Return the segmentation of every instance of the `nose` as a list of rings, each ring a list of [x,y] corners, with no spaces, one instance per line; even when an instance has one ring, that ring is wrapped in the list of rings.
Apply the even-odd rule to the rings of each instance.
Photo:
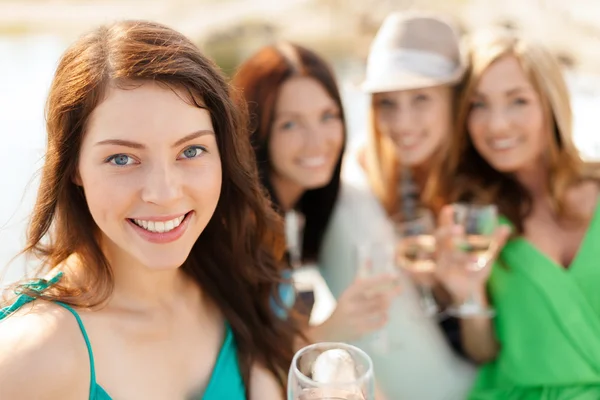
[[[389,120],[390,128],[390,134],[394,140],[398,140],[404,136],[408,132],[410,132],[413,125],[413,114],[410,109],[404,107],[402,108],[398,107],[393,114]]]
[[[142,201],[161,206],[169,206],[177,202],[182,196],[183,191],[181,178],[174,166],[166,165],[156,165],[150,169],[144,179],[142,193]]]
[[[489,111],[488,122],[488,129],[491,134],[502,134],[506,132],[509,125],[507,116],[505,111],[501,109],[498,109]]]
[[[310,149],[319,149],[323,148],[326,144],[328,139],[327,130],[320,127],[318,123],[314,122],[309,124],[306,124],[304,132],[304,147]]]

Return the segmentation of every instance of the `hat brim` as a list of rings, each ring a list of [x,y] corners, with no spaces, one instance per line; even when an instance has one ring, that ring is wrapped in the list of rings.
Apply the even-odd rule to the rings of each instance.
[[[455,72],[448,76],[439,78],[434,78],[427,76],[416,74],[411,74],[407,73],[396,75],[395,77],[386,79],[377,79],[365,80],[360,86],[361,90],[368,93],[376,93],[398,91],[432,87],[446,85],[454,85],[461,81],[464,75],[465,69],[463,68],[458,68]]]

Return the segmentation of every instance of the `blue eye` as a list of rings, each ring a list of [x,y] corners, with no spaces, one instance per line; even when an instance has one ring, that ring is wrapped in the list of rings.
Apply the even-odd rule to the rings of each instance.
[[[289,130],[294,128],[295,126],[295,122],[293,121],[289,121],[282,124],[281,129],[284,130]]]
[[[206,152],[206,149],[201,146],[194,145],[187,148],[182,152],[183,158],[188,159],[195,158]]]
[[[106,159],[106,162],[118,166],[125,166],[130,164],[134,161],[133,160],[130,156],[123,154],[115,154],[117,155],[113,155]]]

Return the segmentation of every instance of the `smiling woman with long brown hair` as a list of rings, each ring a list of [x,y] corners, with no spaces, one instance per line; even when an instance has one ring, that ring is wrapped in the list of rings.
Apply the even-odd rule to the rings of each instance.
[[[184,36],[160,24],[131,21],[102,27],[81,38],[62,56],[51,87],[47,105],[48,146],[38,197],[32,216],[25,253],[41,260],[40,280],[18,285],[18,298],[0,311],[0,390],[0,399],[139,399],[249,399],[282,398],[285,373],[291,361],[293,330],[275,315],[270,302],[277,291],[283,246],[280,222],[261,190],[244,118],[230,98],[230,89],[216,67]]]
[[[293,43],[284,42],[263,47],[241,65],[232,82],[240,92],[241,101],[248,105],[251,119],[251,139],[256,154],[261,181],[281,214],[295,211],[301,214],[305,222],[301,243],[301,264],[305,266],[317,263],[325,232],[337,200],[340,183],[340,173],[346,137],[346,128],[342,102],[333,71],[326,61],[312,50]],[[357,280],[340,296],[336,309],[320,313],[320,306],[325,302],[319,296],[328,290],[322,281],[321,290],[314,290],[319,314],[313,314],[312,326],[304,331],[310,341],[345,341],[357,339],[379,328],[386,322],[389,305],[400,289],[394,285],[368,299],[362,295],[394,277],[388,276]],[[309,321],[311,308],[299,301],[296,310],[307,314]],[[319,280],[318,270],[314,269],[314,282]],[[303,293],[299,291],[300,301]]]

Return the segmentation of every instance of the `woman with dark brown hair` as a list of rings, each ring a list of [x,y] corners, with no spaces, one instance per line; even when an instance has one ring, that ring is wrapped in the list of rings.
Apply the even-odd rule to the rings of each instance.
[[[279,212],[284,215],[296,210],[304,222],[301,244],[300,264],[316,264],[325,232],[337,198],[340,182],[340,172],[346,136],[345,122],[340,94],[332,71],[327,63],[311,50],[288,42],[264,47],[240,66],[232,82],[239,91],[243,101],[248,105],[251,119],[251,140],[254,147],[262,182]],[[364,293],[394,278],[389,275],[357,281],[339,298],[337,308],[329,315],[313,316],[307,335],[311,341],[343,341],[354,340],[385,325],[390,301],[399,292],[396,284],[366,299]],[[311,311],[302,308],[298,311]]]
[[[25,253],[41,260],[40,279],[17,286],[18,299],[0,311],[0,389],[1,399],[174,399],[282,399],[285,376],[293,355],[294,329],[276,316],[270,304],[280,282],[283,237],[279,219],[262,193],[243,115],[230,99],[230,89],[216,67],[183,35],[157,23],[129,21],[102,27],[80,38],[61,58],[50,91],[47,106],[48,147],[38,197],[31,220]]]

